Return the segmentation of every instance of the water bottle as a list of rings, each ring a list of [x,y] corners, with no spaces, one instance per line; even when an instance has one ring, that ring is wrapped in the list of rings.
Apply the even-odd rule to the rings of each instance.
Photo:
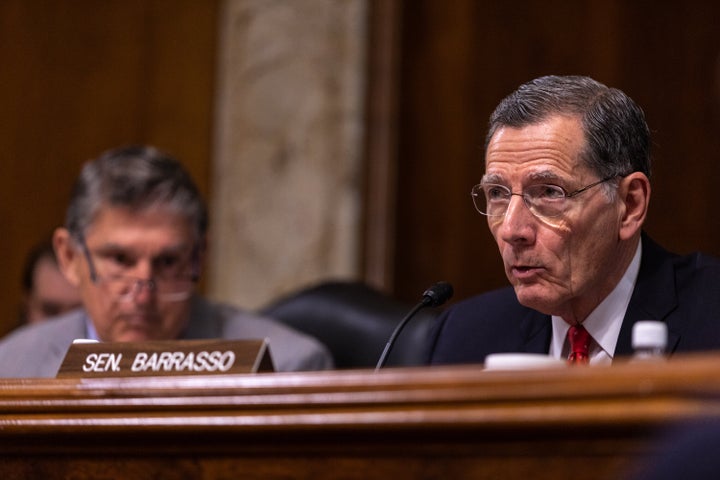
[[[633,360],[645,361],[646,360],[661,360],[665,358],[665,352],[667,345],[667,326],[664,322],[658,321],[640,321],[634,324],[632,332],[632,346],[634,351]]]

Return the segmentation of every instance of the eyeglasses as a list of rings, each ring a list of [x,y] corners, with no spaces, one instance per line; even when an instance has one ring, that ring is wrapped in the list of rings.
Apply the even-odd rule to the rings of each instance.
[[[199,255],[197,247],[193,248],[186,272],[167,274],[160,274],[156,278],[144,279],[122,274],[99,275],[85,241],[81,239],[80,244],[87,261],[90,273],[90,280],[96,285],[105,289],[108,294],[120,301],[130,301],[145,287],[155,292],[159,300],[170,302],[186,300],[191,296],[199,277]]]
[[[550,219],[562,216],[567,210],[570,204],[570,199],[598,185],[618,177],[618,175],[613,175],[568,193],[561,186],[550,184],[537,184],[526,187],[522,193],[514,193],[507,187],[503,185],[490,183],[476,185],[471,189],[471,194],[475,208],[480,213],[492,218],[504,217],[506,213],[512,196],[520,196],[531,213],[541,219]]]

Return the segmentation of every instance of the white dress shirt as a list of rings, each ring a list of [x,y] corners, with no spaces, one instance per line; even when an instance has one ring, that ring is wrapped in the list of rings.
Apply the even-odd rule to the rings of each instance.
[[[590,348],[590,365],[610,365],[613,358],[622,323],[632,295],[639,271],[642,246],[640,241],[636,250],[634,257],[620,281],[614,289],[590,314],[582,323],[593,339]],[[566,359],[569,354],[569,345],[566,339],[570,325],[559,316],[552,316],[552,324],[553,334],[549,354],[557,359]]]

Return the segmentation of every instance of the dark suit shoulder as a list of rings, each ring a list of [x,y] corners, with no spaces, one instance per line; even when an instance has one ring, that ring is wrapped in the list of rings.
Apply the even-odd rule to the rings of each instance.
[[[443,312],[433,326],[430,333],[428,362],[432,364],[482,363],[488,354],[506,352],[523,352],[546,353],[549,345],[551,330],[549,317],[519,304],[513,289],[509,287],[478,295],[454,304]]]
[[[720,266],[720,258],[698,252],[682,255],[670,252],[655,242],[648,236],[644,234],[642,238],[643,252],[643,268],[655,272],[667,262],[670,262],[681,279],[690,278],[699,273],[703,275],[710,273],[717,273]]]
[[[710,274],[717,274],[720,270],[720,259],[700,252],[696,252],[691,254],[683,256],[678,256],[674,258],[674,262],[678,271],[681,272],[696,272],[702,276]]]
[[[675,351],[692,351],[715,350],[720,349],[720,261],[716,258],[700,253],[695,253],[690,255],[680,257],[675,260],[676,273],[675,280],[677,291],[677,306],[668,319],[670,329],[679,332],[679,338]]]
[[[634,323],[640,320],[660,320],[666,322],[668,327],[668,353],[689,352],[720,349],[720,259],[703,253],[693,253],[685,255],[679,255],[666,251],[644,234],[643,239],[643,256],[639,274],[631,301],[619,337],[615,353],[622,355],[631,353],[631,330]]]

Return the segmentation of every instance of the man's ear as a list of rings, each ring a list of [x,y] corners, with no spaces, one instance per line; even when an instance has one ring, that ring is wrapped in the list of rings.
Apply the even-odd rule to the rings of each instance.
[[[81,279],[80,270],[83,259],[80,251],[76,248],[74,240],[71,237],[69,232],[66,228],[60,227],[55,230],[53,237],[53,245],[61,272],[73,286],[78,287]]]
[[[640,232],[647,216],[648,209],[651,192],[651,186],[648,178],[644,173],[638,172],[634,172],[622,179],[618,189],[618,193],[623,204],[624,208],[622,216],[620,219],[620,239],[625,240],[629,239]]]

